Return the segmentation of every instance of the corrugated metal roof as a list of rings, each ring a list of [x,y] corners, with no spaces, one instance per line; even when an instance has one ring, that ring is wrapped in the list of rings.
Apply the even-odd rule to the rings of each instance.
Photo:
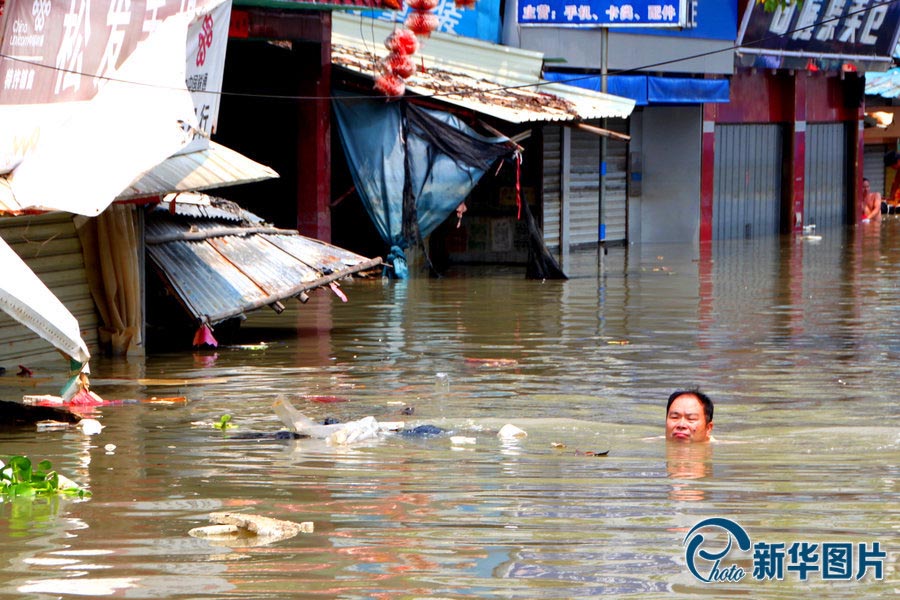
[[[865,77],[865,94],[887,98],[895,98],[900,97],[900,68],[893,68],[883,72],[866,72]]]
[[[174,192],[183,192],[208,189],[253,182],[280,177],[273,169],[252,160],[235,151],[215,142],[210,141],[207,150],[172,156],[140,176],[115,199],[119,201],[158,197]],[[0,214],[16,215],[31,212],[17,201],[6,176],[0,176]]]
[[[242,222],[255,225],[263,223],[263,219],[252,213],[245,210],[235,203],[203,194],[191,192],[180,192],[166,195],[160,204],[161,208],[167,210],[172,214],[199,219],[222,220],[237,222]],[[203,222],[199,220],[201,227]]]
[[[214,324],[321,286],[346,276],[381,264],[381,258],[370,259],[320,241],[299,235],[296,231],[275,229],[259,221],[238,225],[226,220],[189,218],[171,214],[163,203],[148,214],[146,225],[146,241],[149,256],[191,316],[199,322]]]
[[[196,191],[264,180],[280,177],[274,170],[216,142],[210,141],[207,150],[172,156],[137,178],[116,199],[125,200],[163,195],[171,192]]]
[[[406,90],[514,123],[585,120],[607,117],[628,117],[636,104],[630,99],[545,81],[540,78],[543,54],[485,42],[480,40],[436,32],[427,39],[413,58],[418,67],[426,69],[413,75],[406,83]],[[332,16],[332,64],[375,78],[375,61],[389,54],[383,42],[395,27],[391,23],[335,12]]]

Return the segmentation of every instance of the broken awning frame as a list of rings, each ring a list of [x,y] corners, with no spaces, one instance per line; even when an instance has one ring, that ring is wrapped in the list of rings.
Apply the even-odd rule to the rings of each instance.
[[[405,82],[407,91],[513,123],[544,122],[551,121],[564,122],[612,117],[627,118],[635,108],[634,100],[542,80],[543,54],[452,35],[434,32],[412,58],[420,70]],[[332,64],[374,79],[376,72],[376,61],[389,53],[383,42],[395,27],[392,23],[335,12],[332,16]]]
[[[215,324],[265,306],[277,306],[278,302],[330,284],[344,277],[383,264],[380,257],[370,259],[320,241],[300,235],[297,231],[274,228],[235,205],[236,211],[245,217],[241,225],[210,218],[192,219],[171,217],[170,210],[186,215],[210,214],[215,211],[198,209],[204,201],[195,194],[180,194],[173,207],[168,199],[148,215],[146,240],[148,255],[188,313],[200,324]]]

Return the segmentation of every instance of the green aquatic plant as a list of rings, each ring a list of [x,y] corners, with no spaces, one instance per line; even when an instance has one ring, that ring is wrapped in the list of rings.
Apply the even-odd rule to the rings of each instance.
[[[233,428],[238,427],[231,423],[231,414],[223,414],[220,419],[219,423],[214,423],[214,427],[223,431]]]
[[[22,497],[47,496],[61,494],[82,497],[91,496],[89,492],[78,486],[52,469],[52,463],[47,460],[42,461],[33,468],[31,460],[24,456],[14,456],[9,458],[6,464],[0,463],[0,495],[13,498]]]

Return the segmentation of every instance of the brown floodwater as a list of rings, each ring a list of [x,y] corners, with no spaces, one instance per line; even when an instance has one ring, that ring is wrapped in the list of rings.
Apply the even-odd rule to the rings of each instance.
[[[822,239],[793,237],[717,243],[709,247],[648,245],[575,253],[567,258],[569,281],[528,281],[521,267],[456,267],[439,279],[420,278],[402,282],[359,279],[343,284],[349,303],[325,291],[281,314],[256,314],[243,325],[241,343],[209,351],[159,354],[140,359],[92,361],[94,390],[106,399],[123,401],[94,412],[105,429],[92,437],[77,430],[0,432],[0,455],[49,459],[57,470],[91,490],[90,499],[17,500],[0,503],[0,594],[10,598],[124,597],[129,598],[658,598],[673,592],[685,597],[791,598],[816,594],[830,598],[886,597],[898,589],[900,506],[900,435],[897,394],[900,383],[900,221],[889,218],[882,225],[816,232]],[[782,581],[752,578],[751,552],[732,551],[721,565],[736,563],[748,572],[741,581],[704,582],[689,572],[685,542],[692,526],[708,518],[732,519],[757,543],[879,544],[884,552],[882,581],[870,569],[859,579],[827,581],[814,570],[805,581],[786,567]],[[350,446],[332,446],[321,440],[237,439],[237,434],[272,434],[284,428],[272,404],[281,395],[314,420],[364,418],[439,426],[444,434],[422,438],[392,434]],[[672,390],[697,385],[715,399],[715,445],[674,447],[661,440],[666,398]],[[315,525],[313,532],[263,545],[213,541],[187,535],[217,511],[238,511]],[[7,373],[0,391],[9,400],[27,393],[57,393],[62,376],[24,389]],[[502,441],[495,433],[508,422],[528,432],[526,437]],[[211,426],[226,413],[238,427],[224,432]],[[145,403],[150,398],[185,397],[186,403]],[[454,444],[450,436],[473,438],[475,443]]]

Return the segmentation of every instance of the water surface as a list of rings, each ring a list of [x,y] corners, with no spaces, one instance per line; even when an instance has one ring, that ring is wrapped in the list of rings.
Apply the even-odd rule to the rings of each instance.
[[[0,456],[22,454],[44,460],[91,490],[92,498],[0,504],[0,588],[4,597],[253,598],[657,598],[674,591],[685,597],[884,597],[897,590],[900,516],[900,430],[897,426],[900,221],[887,220],[882,226],[821,233],[820,241],[797,237],[723,243],[708,247],[647,245],[571,255],[570,281],[527,281],[521,268],[456,267],[443,278],[392,282],[359,279],[343,284],[349,303],[323,291],[281,315],[261,313],[244,324],[242,345],[120,361],[99,358],[92,362],[94,388],[103,398],[129,401],[97,411],[103,433],[18,431],[0,433]],[[758,542],[878,542],[888,551],[883,581],[824,582],[813,573],[805,583],[789,572],[782,581],[700,582],[687,570],[683,542],[690,527],[710,516],[734,519]],[[449,433],[425,440],[393,436],[343,449],[314,440],[236,440],[232,432],[274,432],[283,428],[271,405],[283,393],[312,418],[399,420],[442,427]],[[214,511],[243,511],[316,525],[314,532],[265,546],[217,544],[187,535]],[[666,398],[671,390],[698,385],[716,400],[715,436],[724,442],[703,447],[668,446],[661,438]],[[58,381],[21,389],[9,374],[0,389],[9,400],[30,392],[55,393]],[[526,430],[528,437],[504,443],[495,434],[507,422]],[[210,426],[227,412],[239,428],[225,434]],[[135,401],[183,395],[187,403],[159,404]],[[476,444],[453,446],[450,434],[476,438]],[[316,402],[310,396],[333,397],[344,402]]]

